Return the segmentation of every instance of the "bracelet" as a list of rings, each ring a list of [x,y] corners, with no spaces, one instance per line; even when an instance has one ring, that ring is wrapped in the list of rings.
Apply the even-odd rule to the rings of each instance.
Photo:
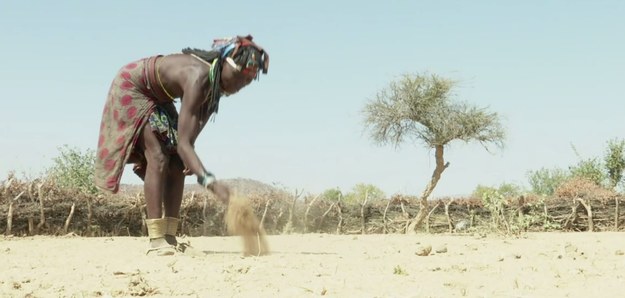
[[[216,181],[216,179],[215,175],[207,171],[205,171],[203,175],[198,176],[198,178],[197,180],[199,184],[205,187],[207,187]]]

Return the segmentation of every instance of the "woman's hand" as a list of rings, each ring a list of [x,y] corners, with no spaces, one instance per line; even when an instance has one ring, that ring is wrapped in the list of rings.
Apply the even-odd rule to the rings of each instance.
[[[225,204],[229,204],[230,192],[228,187],[224,184],[218,181],[214,175],[210,172],[206,172],[198,177],[198,183],[207,189],[211,190],[220,201]]]
[[[230,195],[230,191],[229,187],[222,183],[217,181],[216,181],[211,184],[210,184],[208,188],[210,189],[221,202],[227,205],[229,203]]]

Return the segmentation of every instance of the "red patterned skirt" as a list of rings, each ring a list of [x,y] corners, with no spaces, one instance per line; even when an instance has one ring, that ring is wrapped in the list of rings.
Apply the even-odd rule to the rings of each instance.
[[[95,166],[95,184],[99,189],[113,193],[117,193],[124,168],[134,150],[137,141],[144,127],[149,120],[157,105],[173,105],[167,98],[162,96],[162,90],[159,85],[155,84],[154,73],[155,61],[161,56],[155,56],[130,63],[121,68],[112,82],[104,108],[101,121]]]

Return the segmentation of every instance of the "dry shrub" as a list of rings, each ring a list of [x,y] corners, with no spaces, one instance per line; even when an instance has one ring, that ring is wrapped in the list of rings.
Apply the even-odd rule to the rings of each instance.
[[[568,180],[558,187],[555,193],[556,197],[563,199],[591,199],[601,201],[609,200],[616,196],[615,192],[598,185],[589,179],[576,177]]]
[[[234,193],[230,198],[228,208],[225,216],[225,220],[229,235],[242,236],[244,247],[244,255],[249,256],[256,255],[256,256],[269,254],[269,251],[264,230],[260,228],[259,221],[254,212],[249,201],[246,197]]]
[[[465,207],[476,208],[483,208],[483,203],[482,198],[480,198],[469,196],[471,197],[455,197],[447,198],[453,200],[456,205]]]

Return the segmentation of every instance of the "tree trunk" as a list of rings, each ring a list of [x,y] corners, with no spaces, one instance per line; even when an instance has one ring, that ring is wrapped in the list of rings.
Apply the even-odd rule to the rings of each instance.
[[[278,231],[278,226],[282,216],[284,215],[284,208],[282,207],[280,207],[278,215],[275,218],[273,228],[274,231]]]
[[[28,221],[28,234],[29,236],[33,236],[34,234],[34,220],[32,216],[29,216]]]
[[[615,231],[618,231],[619,229],[619,196],[616,196],[615,199],[615,212],[614,216],[615,224]]]
[[[525,204],[525,200],[524,196],[521,195],[518,200],[518,216],[520,220],[523,220],[524,216],[524,209],[523,211]]]
[[[505,208],[506,207],[502,206],[501,210],[498,212],[501,219],[501,223],[502,221],[506,229],[507,234],[510,234],[511,232],[510,224],[509,223],[505,213]]]
[[[69,227],[70,224],[74,214],[75,208],[75,203],[72,203],[72,205],[70,209],[70,212],[65,222],[63,230],[64,234],[67,234]]]
[[[388,229],[386,219],[386,215],[389,208],[390,204],[392,200],[393,199],[389,199],[383,213],[383,233],[386,234],[388,233]]]
[[[586,204],[585,200],[578,198],[577,201],[581,203],[583,205],[587,212],[588,220],[588,230],[589,232],[593,232],[594,231],[594,227],[592,209],[590,203]]]
[[[295,193],[295,194],[293,198],[291,206],[289,210],[289,215],[287,223],[284,228],[283,232],[285,233],[289,233],[293,232],[294,228],[294,217],[296,202],[303,192],[303,190],[299,192],[296,188]]]
[[[140,205],[140,214],[142,219],[141,224],[141,235],[144,236],[148,235],[147,231],[147,227],[146,223],[147,215],[146,206],[147,205],[144,204]]]
[[[340,201],[340,198],[336,205],[337,206],[338,214],[338,220],[336,234],[340,235],[341,233],[342,235],[343,224],[343,220],[342,209]]]
[[[31,200],[31,203],[34,203],[35,199],[34,201],[35,196],[35,192],[34,187],[35,183],[34,181],[30,183],[29,183],[27,188],[28,194]]]
[[[13,199],[9,199],[9,207],[7,217],[7,225],[5,234],[8,236],[12,234],[12,228],[13,208],[13,202],[18,200],[24,193],[24,190]]]
[[[453,200],[449,200],[448,202],[445,202],[445,212],[447,219],[448,223],[449,233],[453,233],[453,222],[450,215],[449,210],[450,205],[453,203]]]
[[[575,200],[573,202],[572,210],[572,214],[568,217],[563,225],[564,228],[567,229],[572,229],[573,222],[574,223],[577,219],[577,209],[579,205],[579,202]]]
[[[12,232],[12,225],[13,207],[13,201],[11,200],[10,199],[9,204],[7,218],[7,224],[5,234],[6,236],[10,236]]]
[[[269,206],[271,202],[271,199],[268,199],[265,204],[265,206],[259,225],[259,230],[263,230],[264,228],[264,223],[268,209]]]
[[[415,233],[417,228],[421,225],[428,213],[428,199],[431,194],[435,188],[437,184],[440,179],[443,172],[449,165],[449,162],[445,163],[444,158],[444,145],[436,145],[435,150],[436,167],[433,173],[430,181],[421,195],[419,199],[419,205],[420,209],[414,219],[412,219],[406,230],[406,233]]]
[[[403,200],[400,200],[400,205],[402,212],[402,214],[406,220],[407,219],[409,218],[409,215],[405,208],[405,206]]]
[[[92,200],[90,196],[88,199],[87,197],[87,231],[89,236],[93,236],[92,225],[92,217],[93,215],[92,210],[92,206],[91,202]]]
[[[361,218],[361,234],[366,234],[366,220],[364,211],[365,209],[366,203],[367,205],[369,195],[368,190],[365,192],[365,196],[363,201],[361,204],[361,208],[360,212]]]
[[[38,185],[38,189],[37,194],[39,200],[40,214],[40,220],[35,229],[35,233],[38,233],[41,228],[45,225],[45,216],[43,202],[43,196],[41,190],[41,189],[44,184],[43,182]]]
[[[305,233],[308,232],[308,216],[310,209],[314,203],[321,195],[321,194],[313,198],[307,207],[307,208],[304,215],[304,231]]]
[[[299,197],[297,195],[293,198],[291,206],[289,210],[289,215],[288,224],[290,224],[292,226],[294,222],[294,217],[296,202]]]
[[[3,189],[1,193],[0,191],[0,195],[4,196],[5,195],[6,195],[10,187],[15,179],[16,178],[12,177],[13,175],[11,172],[9,175],[11,178],[6,181]]]
[[[203,200],[202,211],[202,236],[208,236],[208,220],[207,216],[208,200],[208,196],[205,195]],[[193,202],[195,197],[195,192],[191,192],[191,197],[190,201]],[[181,227],[182,229],[182,224]]]
[[[332,209],[336,203],[337,202],[333,202],[330,206],[323,214],[320,219],[317,227],[317,231],[320,231],[322,227],[324,221],[326,217]]]
[[[429,221],[431,216],[435,210],[439,207],[440,203],[440,200],[428,213],[425,220],[426,222],[426,233],[428,233],[430,232],[430,228]]]
[[[549,217],[547,204],[545,201],[543,204],[544,220],[544,226],[548,226],[547,225],[549,222]]]

